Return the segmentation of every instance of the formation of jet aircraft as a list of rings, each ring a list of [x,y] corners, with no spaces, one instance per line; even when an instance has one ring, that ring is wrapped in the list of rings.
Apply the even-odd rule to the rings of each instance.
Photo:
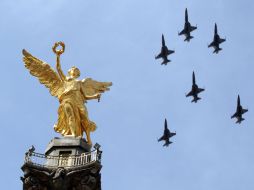
[[[162,43],[161,52],[154,58],[157,59],[161,58],[163,59],[163,63],[162,61],[161,65],[165,64],[163,65],[167,65],[168,61],[169,63],[170,61],[168,58],[169,55],[175,52],[174,50],[169,50],[166,45],[165,42],[164,36],[162,33]]]
[[[191,32],[197,29],[197,26],[191,26],[191,25],[188,19],[188,11],[186,7],[185,12],[185,20],[184,29],[179,33],[178,31],[178,35],[184,35],[185,37],[184,41],[185,41],[189,42],[193,37],[192,35],[191,37]]]
[[[175,135],[177,134],[175,133],[171,133],[167,126],[167,121],[165,118],[164,127],[164,132],[162,136],[158,139],[158,142],[163,141],[161,140],[165,141],[164,145],[162,145],[168,147],[172,142],[171,143],[170,138],[174,136]]]
[[[235,122],[239,124],[245,119],[241,116],[248,111],[248,109],[244,109],[241,105],[240,101],[240,97],[238,94],[237,102],[237,106],[236,111],[231,117],[231,119],[235,118],[238,120]]]
[[[197,26],[192,26],[189,21],[187,7],[185,10],[185,22],[183,30],[180,32],[178,32],[178,35],[184,35],[185,37],[184,41],[190,42],[191,39],[195,37],[191,36],[191,32],[192,32],[197,29]],[[160,64],[162,65],[167,65],[168,61],[169,63],[170,61],[168,58],[169,55],[175,53],[175,51],[173,50],[169,50],[165,43],[164,35],[162,33],[162,45],[160,53],[156,56],[155,55],[155,59],[163,58],[163,62]],[[227,40],[219,37],[217,25],[215,22],[214,31],[214,35],[213,40],[208,46],[208,48],[212,47],[214,49],[213,53],[218,54],[222,49],[219,45]],[[186,97],[192,96],[193,98],[191,102],[195,102],[196,104],[201,98],[197,95],[200,93],[206,90],[202,88],[199,88],[197,84],[196,85],[195,74],[193,70],[192,79],[192,87],[191,91],[187,94],[186,93]],[[237,103],[237,107],[236,112],[231,116],[232,120],[234,118],[238,119],[235,122],[240,124],[244,119],[242,116],[244,113],[248,112],[248,109],[243,109],[240,103],[240,97],[238,94]],[[175,133],[171,133],[167,126],[167,120],[165,119],[164,129],[164,133],[162,137],[158,139],[158,143],[160,141],[165,141],[165,144],[162,146],[168,146],[172,143],[169,139],[173,136],[177,134]]]
[[[180,32],[178,32],[178,35],[184,35],[185,37],[184,41],[190,42],[191,39],[195,37],[191,36],[191,32],[192,32],[197,29],[197,26],[192,26],[189,21],[187,7],[185,10],[185,20],[184,29]],[[165,43],[164,35],[162,33],[162,43],[161,52],[154,58],[157,59],[162,58],[163,60],[164,61],[160,64],[163,65],[168,65],[166,64],[172,60],[167,59],[169,55],[175,53],[175,51],[173,50],[169,50]],[[217,28],[217,24],[215,23],[214,33],[214,37],[212,42],[208,45],[208,48],[213,47],[214,49],[213,53],[214,53],[218,54],[222,49],[221,47],[220,49],[220,44],[226,41],[226,39],[223,39],[219,36]]]
[[[220,50],[221,52],[222,48],[220,48],[220,44],[226,41],[226,39],[224,39],[220,38],[220,37],[217,30],[217,25],[215,22],[214,32],[214,36],[213,40],[208,46],[208,48],[213,47],[214,49],[213,53],[214,53],[218,54]]]
[[[192,88],[190,92],[186,95],[186,97],[193,96],[193,100],[190,102],[193,102],[198,103],[196,102],[202,98],[198,97],[198,94],[204,91],[206,89],[201,88],[200,89],[196,83],[195,76],[195,74],[193,70],[192,79]]]

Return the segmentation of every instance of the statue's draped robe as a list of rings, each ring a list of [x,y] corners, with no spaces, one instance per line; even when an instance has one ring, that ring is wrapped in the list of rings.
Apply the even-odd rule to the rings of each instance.
[[[85,93],[83,87],[82,89],[82,85],[81,81],[73,80],[75,81],[67,82],[68,83],[67,88],[59,98],[60,105],[58,111],[58,119],[57,124],[54,125],[54,127],[55,131],[65,136],[68,135],[73,135],[70,128],[68,124],[68,119],[65,113],[64,106],[68,104],[72,109],[74,115],[76,132],[75,136],[83,136],[83,132],[86,131],[94,131],[96,128],[96,124],[93,122],[89,120],[87,110],[84,104],[86,101]]]

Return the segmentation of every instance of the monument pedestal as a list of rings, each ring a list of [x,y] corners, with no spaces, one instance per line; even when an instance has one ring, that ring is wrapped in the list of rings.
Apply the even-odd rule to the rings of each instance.
[[[102,167],[101,162],[101,155],[102,151],[99,150],[100,146],[97,144],[91,152],[91,146],[87,144],[85,140],[83,139],[71,137],[67,137],[63,138],[56,138],[52,139],[46,149],[45,154],[34,153],[34,150],[30,150],[26,153],[25,158],[25,162],[21,169],[22,169],[24,173],[24,177],[20,177],[23,182],[23,190],[101,190],[101,176],[100,171]]]

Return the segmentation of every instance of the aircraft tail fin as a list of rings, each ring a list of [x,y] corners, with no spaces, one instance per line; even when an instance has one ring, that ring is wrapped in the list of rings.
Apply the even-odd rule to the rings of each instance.
[[[212,52],[218,54],[220,50],[221,52],[222,48],[219,47],[217,48]]]
[[[244,119],[244,118],[240,118],[235,122],[239,124],[246,119]]]
[[[164,145],[162,145],[167,147],[171,144],[173,143],[170,141],[166,141]]]
[[[193,38],[195,38],[193,36],[189,36],[185,38],[184,41],[190,42],[189,41]]]
[[[194,103],[192,102],[198,103],[196,102],[202,98],[199,97],[194,98],[191,102]]]
[[[166,64],[170,62],[170,60],[166,59],[165,58],[161,64],[162,65],[168,65]]]

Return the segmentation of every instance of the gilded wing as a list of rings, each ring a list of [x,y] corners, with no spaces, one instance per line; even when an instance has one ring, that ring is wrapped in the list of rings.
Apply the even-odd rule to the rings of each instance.
[[[83,79],[82,82],[82,90],[86,96],[91,96],[95,95],[99,93],[102,93],[106,91],[110,90],[109,87],[112,86],[112,82],[99,82],[94,80],[90,78],[86,78],[88,79]]]
[[[40,83],[44,84],[49,90],[52,96],[54,96],[58,97],[63,91],[63,83],[60,78],[58,74],[50,67],[50,65],[40,60],[33,56],[25,50],[24,51],[24,48],[22,52],[24,56],[23,59],[25,66],[30,72],[31,75],[35,76],[39,79]]]

